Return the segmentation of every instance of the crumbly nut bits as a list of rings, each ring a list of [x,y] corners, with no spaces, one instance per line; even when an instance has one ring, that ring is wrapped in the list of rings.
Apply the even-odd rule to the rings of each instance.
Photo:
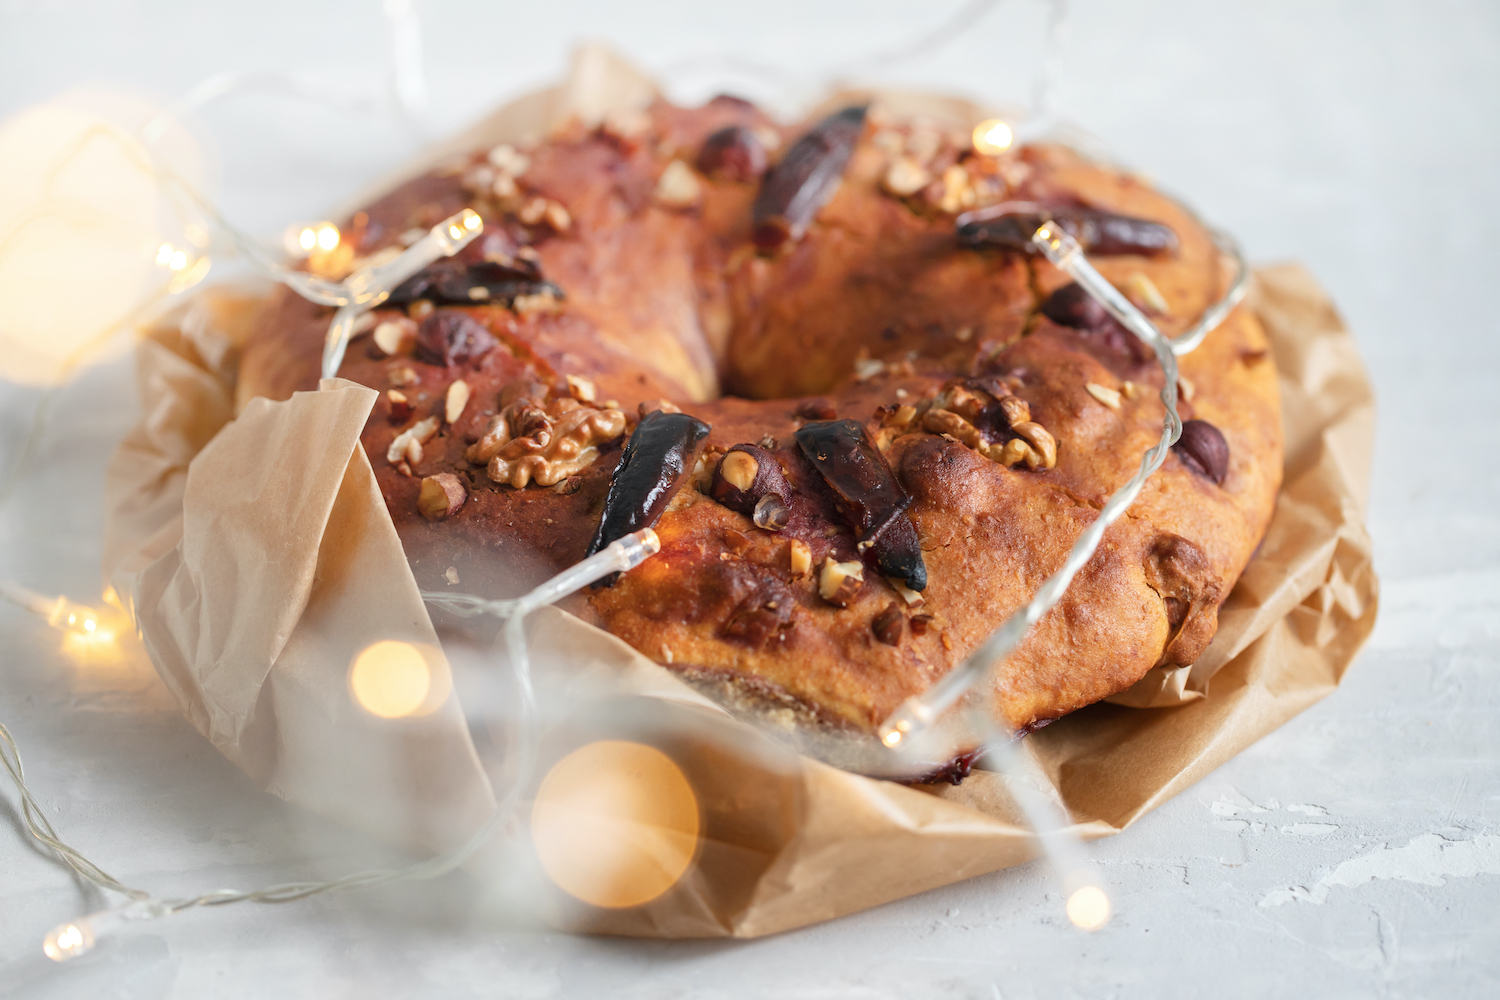
[[[467,490],[459,479],[453,473],[441,473],[433,476],[424,477],[421,484],[418,500],[419,511],[427,520],[434,521],[442,520],[456,513],[467,499]]]
[[[695,172],[683,161],[674,159],[668,165],[658,180],[654,194],[657,201],[664,206],[677,209],[685,209],[693,207],[700,201],[702,194],[702,186]]]
[[[863,584],[863,564],[858,561],[840,562],[830,556],[825,559],[819,574],[819,594],[825,601],[838,607],[847,607]]]

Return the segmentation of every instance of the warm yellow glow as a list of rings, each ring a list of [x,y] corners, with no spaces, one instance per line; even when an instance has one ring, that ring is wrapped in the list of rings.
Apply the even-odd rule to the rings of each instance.
[[[349,676],[350,690],[355,701],[368,712],[382,718],[397,718],[428,713],[445,701],[449,692],[450,680],[439,654],[404,642],[388,640],[373,644],[358,655],[351,666]]]
[[[626,741],[608,740],[591,743],[569,754],[552,767],[539,788],[531,818],[533,841],[543,868],[556,885],[573,896],[596,907],[619,908],[643,905],[667,891],[684,874],[696,853],[700,823],[697,799],[684,773],[672,759],[653,747]]]
[[[62,924],[50,931],[46,936],[43,943],[44,954],[50,959],[57,962],[63,962],[81,955],[94,946],[94,936],[87,922]]]
[[[461,238],[464,234],[462,228],[455,224],[449,226],[449,233],[450,237],[456,240]]]
[[[1096,886],[1088,885],[1078,889],[1069,896],[1066,906],[1068,917],[1079,928],[1090,931],[1098,930],[1108,922],[1111,914],[1110,900],[1103,890]]]
[[[885,734],[884,739],[884,743],[889,747],[893,747],[900,743],[902,736],[901,731],[893,730]]]
[[[31,384],[54,384],[78,360],[90,360],[141,304],[164,289],[160,268],[170,268],[178,246],[189,241],[172,228],[184,224],[183,211],[161,191],[150,165],[153,154],[192,185],[201,173],[195,142],[181,128],[168,128],[149,153],[133,135],[158,110],[123,93],[79,90],[27,109],[0,123],[0,378]],[[184,252],[178,274],[193,266],[192,252]],[[118,337],[109,345],[124,350],[129,338]]]
[[[1014,140],[1012,131],[1006,123],[997,119],[989,119],[978,124],[973,130],[972,140],[975,150],[981,154],[994,155],[1001,153],[1010,148]]]
[[[330,223],[320,223],[316,231],[316,244],[319,249],[326,252],[332,250],[340,244],[340,233],[337,227]]]
[[[310,252],[317,245],[317,234],[315,230],[309,227],[306,227],[301,230],[298,242],[303,251]]]

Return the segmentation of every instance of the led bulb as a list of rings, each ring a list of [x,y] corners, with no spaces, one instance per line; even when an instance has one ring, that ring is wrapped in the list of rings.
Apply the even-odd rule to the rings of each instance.
[[[85,918],[78,921],[65,923],[53,928],[46,936],[43,943],[44,954],[50,959],[56,962],[64,962],[82,955],[95,945],[95,937],[91,922]]]
[[[1082,930],[1094,931],[1103,927],[1109,920],[1111,913],[1111,905],[1108,897],[1102,889],[1093,885],[1085,885],[1072,893],[1067,900],[1066,909],[1070,921]]]
[[[1011,147],[1014,141],[1013,132],[1007,124],[997,119],[988,119],[975,126],[972,135],[972,142],[976,151],[982,154],[996,155],[1005,151]]]

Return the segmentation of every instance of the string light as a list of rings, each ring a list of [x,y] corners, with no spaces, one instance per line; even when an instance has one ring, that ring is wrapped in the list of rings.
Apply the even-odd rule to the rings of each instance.
[[[977,152],[988,155],[996,155],[1004,152],[1010,148],[1015,140],[1010,126],[998,119],[988,119],[975,126],[972,133],[972,144]]]
[[[74,602],[63,596],[49,597],[12,582],[0,581],[0,598],[43,618],[49,626],[91,642],[109,642],[116,636],[120,622],[118,613],[112,609],[102,610]]]
[[[129,897],[132,902],[57,926],[44,937],[43,952],[54,961],[63,962],[84,954],[104,935],[128,920],[156,919],[201,906],[220,906],[239,902],[286,903],[329,892],[437,877],[457,869],[508,822],[532,776],[537,748],[536,710],[524,630],[525,618],[533,611],[551,604],[604,577],[635,568],[660,550],[660,540],[649,527],[627,536],[551,578],[517,600],[492,601],[470,595],[422,595],[430,604],[446,606],[462,615],[491,614],[506,622],[501,636],[518,693],[514,779],[488,820],[460,847],[405,868],[365,870],[332,881],[287,883],[252,891],[220,890],[188,898],[162,900],[119,882],[59,838],[26,783],[19,752],[8,729],[0,723],[0,760],[21,796],[23,817],[31,834],[84,877],[98,885]]]
[[[925,693],[908,700],[882,724],[878,734],[887,748],[900,749],[914,732],[924,730],[989,675],[996,664],[1022,641],[1031,626],[1060,600],[1074,576],[1092,558],[1107,528],[1125,512],[1151,476],[1165,461],[1169,448],[1180,437],[1182,421],[1177,409],[1178,375],[1176,357],[1196,347],[1211,328],[1226,317],[1238,295],[1244,294],[1238,283],[1186,334],[1174,342],[1161,333],[1152,322],[1092,266],[1077,241],[1050,219],[1035,231],[1032,241],[1056,267],[1068,274],[1113,316],[1154,351],[1166,382],[1160,395],[1166,409],[1161,437],[1143,456],[1137,473],[1114,493],[1094,521],[1076,540],[1062,567],[1041,585],[1028,603],[1016,611],[971,654]],[[1237,247],[1230,243],[1238,262],[1244,263]]]

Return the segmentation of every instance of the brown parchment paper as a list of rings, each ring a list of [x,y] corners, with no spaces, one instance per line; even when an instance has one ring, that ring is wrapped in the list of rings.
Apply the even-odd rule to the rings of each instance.
[[[353,657],[372,642],[397,638],[443,656],[358,440],[376,393],[340,379],[277,404],[258,398],[234,414],[234,358],[261,300],[253,291],[212,289],[145,335],[137,352],[143,418],[122,443],[106,471],[105,577],[135,618],[155,666],[195,726],[260,786],[308,808],[403,845],[436,851],[464,841],[496,803],[455,695],[425,716],[378,720],[354,706],[345,680]],[[1312,277],[1294,264],[1258,270],[1249,303],[1268,331],[1280,377],[1287,441],[1284,484],[1267,537],[1221,611],[1217,638],[1192,667],[1155,671],[1111,702],[1073,713],[1021,742],[1085,838],[1113,834],[1333,690],[1373,626],[1379,590],[1364,524],[1374,423],[1374,398],[1352,339]],[[544,909],[559,927],[663,937],[759,936],[809,924],[1022,862],[1037,850],[998,776],[977,770],[961,786],[918,789],[854,775],[797,755],[714,708],[618,640],[552,608],[529,623],[530,647],[537,663],[565,664],[575,686],[600,677],[660,708],[662,729],[695,748],[677,757],[699,797],[704,822],[697,858],[673,888],[647,905],[619,910],[589,908],[553,890]],[[567,84],[523,98],[443,148],[451,150],[518,137],[574,112],[591,118],[652,93],[651,83],[602,50],[582,50]]]

